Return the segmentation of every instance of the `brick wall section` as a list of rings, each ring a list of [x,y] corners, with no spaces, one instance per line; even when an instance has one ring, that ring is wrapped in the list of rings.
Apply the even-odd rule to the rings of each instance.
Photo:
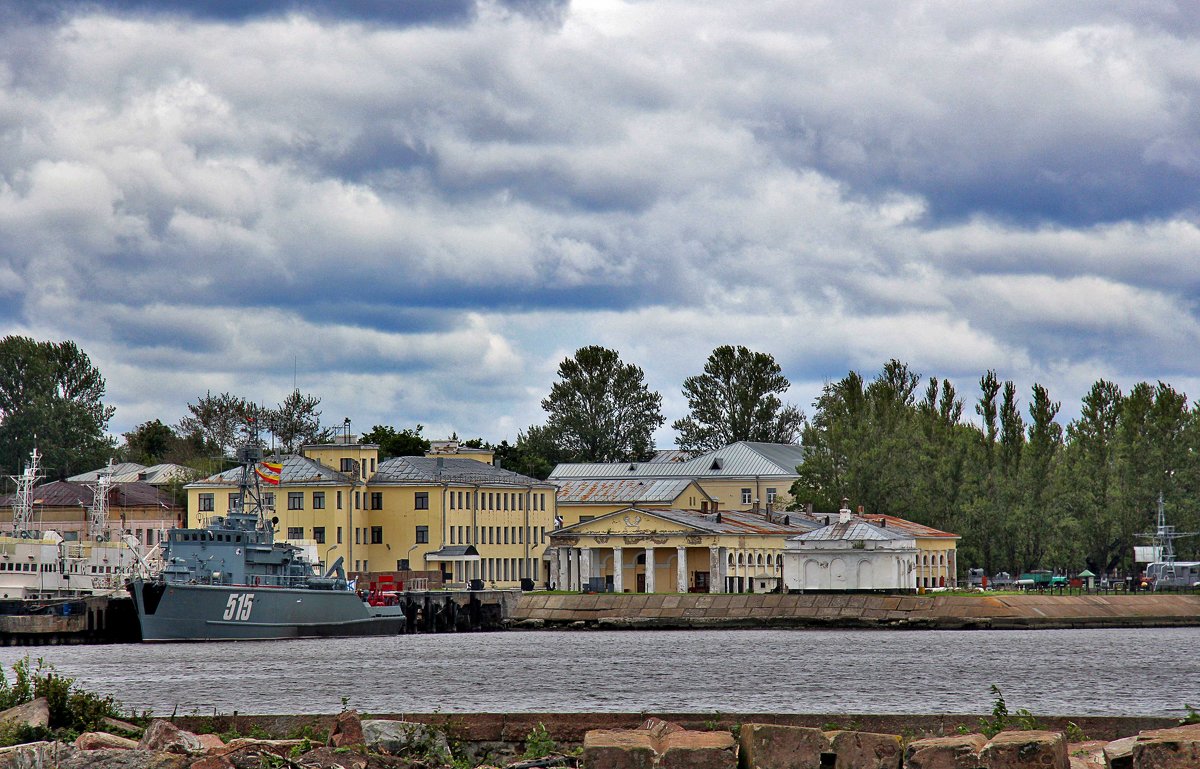
[[[689,627],[806,626],[972,628],[997,629],[1200,625],[1200,594],[1069,595],[1065,596],[1035,594],[994,596],[843,594],[808,594],[523,594],[510,616],[518,626],[587,624],[602,627],[684,628]]]

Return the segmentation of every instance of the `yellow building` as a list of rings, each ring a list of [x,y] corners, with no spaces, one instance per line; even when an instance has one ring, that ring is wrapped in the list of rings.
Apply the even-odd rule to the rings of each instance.
[[[383,461],[369,483],[369,529],[361,532],[371,539],[364,558],[370,561],[371,569],[364,564],[362,571],[418,569],[440,570],[451,582],[462,583],[475,579],[501,587],[517,586],[524,578],[537,583],[548,580],[541,560],[549,532],[553,529],[556,510],[555,486],[471,458],[440,456],[398,457]]]
[[[630,507],[551,532],[548,555],[551,583],[562,590],[596,589],[617,592],[768,592],[779,588],[787,539],[818,527],[801,515],[730,510],[705,513],[687,510],[670,510]]]
[[[743,441],[688,459],[673,451],[661,452],[651,461],[620,463],[562,463],[555,467],[548,479],[557,484],[587,481],[641,481],[649,484],[656,481],[685,480],[694,481],[707,500],[696,494],[700,511],[742,509],[782,509],[792,501],[788,491],[798,476],[797,468],[804,458],[803,448],[797,445],[761,443]]]
[[[264,489],[279,537],[309,549],[326,566],[341,556],[348,572],[365,575],[398,571],[435,571],[447,576],[445,581],[463,583],[475,578],[500,587],[520,586],[522,578],[544,583],[548,579],[541,561],[548,531],[553,528],[556,508],[554,485],[492,466],[490,452],[465,449],[456,454],[444,445],[437,456],[378,459],[378,445],[347,442],[303,447],[303,455],[283,456],[280,486]],[[204,525],[208,516],[226,514],[236,502],[240,467],[187,485],[189,507],[198,525]]]

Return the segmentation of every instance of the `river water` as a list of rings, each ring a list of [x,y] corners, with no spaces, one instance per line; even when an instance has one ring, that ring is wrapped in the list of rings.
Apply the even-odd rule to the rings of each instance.
[[[7,671],[21,656],[41,657],[91,691],[113,695],[128,709],[185,715],[239,712],[257,714],[338,712],[344,703],[369,712],[642,712],[839,713],[991,713],[991,684],[999,685],[1011,712],[1021,707],[1042,715],[1183,715],[1185,703],[1200,707],[1200,628],[1155,629],[973,631],[754,630],[678,631],[545,631],[401,636],[397,637],[225,643],[85,646],[0,649],[0,661]]]

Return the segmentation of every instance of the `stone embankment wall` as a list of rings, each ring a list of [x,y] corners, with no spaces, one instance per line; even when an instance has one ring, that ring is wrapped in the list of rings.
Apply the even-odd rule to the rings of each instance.
[[[510,616],[513,626],[520,628],[559,627],[631,628],[860,627],[876,628],[989,629],[1190,626],[1200,625],[1200,594],[1067,595],[1061,596],[1034,593],[1014,595],[750,594],[576,594],[524,594]]]

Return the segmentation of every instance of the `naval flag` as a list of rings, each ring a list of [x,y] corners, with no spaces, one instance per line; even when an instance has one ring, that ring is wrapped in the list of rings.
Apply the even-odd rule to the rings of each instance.
[[[282,463],[264,462],[260,462],[255,469],[256,473],[261,481],[266,484],[275,486],[279,485],[282,468]]]

